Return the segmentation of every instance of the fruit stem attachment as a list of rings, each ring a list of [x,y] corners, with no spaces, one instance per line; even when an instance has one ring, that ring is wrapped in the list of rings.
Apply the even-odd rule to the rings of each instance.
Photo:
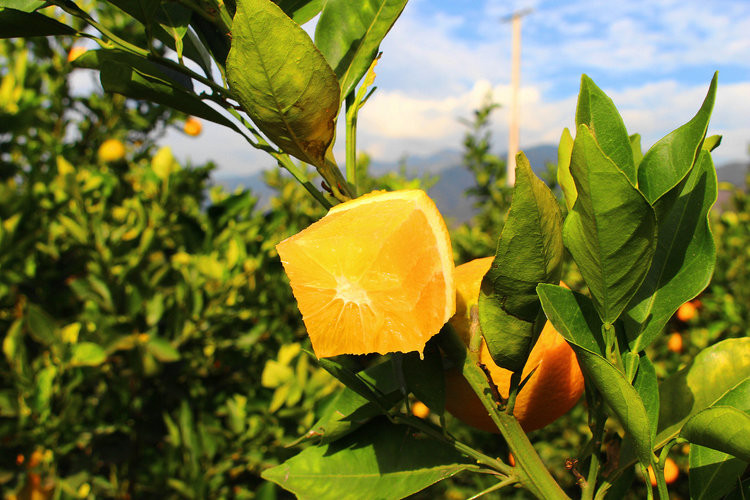
[[[438,335],[441,346],[448,356],[452,358],[461,368],[463,375],[481,401],[491,418],[502,434],[515,458],[517,464],[515,468],[518,480],[524,487],[538,497],[548,500],[569,498],[555,481],[537,453],[515,417],[500,410],[498,406],[499,402],[494,399],[492,389],[484,372],[478,365],[478,356],[466,347],[450,324],[446,324]]]

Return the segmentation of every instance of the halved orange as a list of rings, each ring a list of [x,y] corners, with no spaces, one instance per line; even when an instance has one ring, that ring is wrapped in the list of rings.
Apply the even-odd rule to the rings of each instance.
[[[327,215],[304,230],[278,244],[277,248],[315,352],[319,358],[345,354],[354,354],[423,351],[425,344],[455,312],[454,267],[450,240],[446,226],[433,201],[422,190],[403,190],[392,192],[374,192],[336,206]]]

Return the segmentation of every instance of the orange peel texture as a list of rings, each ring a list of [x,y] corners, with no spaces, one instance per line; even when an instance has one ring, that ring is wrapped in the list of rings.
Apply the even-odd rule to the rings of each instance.
[[[574,352],[560,334],[547,322],[532,350],[522,373],[522,381],[536,368],[536,369],[517,396],[513,413],[526,433],[544,427],[570,410],[580,398],[584,389],[584,380]],[[483,405],[468,383],[456,368],[446,371],[446,409],[456,418],[478,429],[495,433],[499,432]],[[456,268],[457,306],[456,314],[449,320],[465,344],[469,344],[470,309],[477,303],[482,279],[490,267],[493,257],[472,260]],[[507,399],[509,392],[511,372],[495,365],[483,339],[480,352],[480,363],[484,364],[502,397]]]
[[[299,233],[281,242],[276,247],[289,280],[315,353],[319,358],[345,354],[354,354],[423,351],[425,344],[455,312],[454,267],[450,240],[446,226],[433,201],[422,190],[403,190],[391,192],[374,192],[336,206],[324,217]]]

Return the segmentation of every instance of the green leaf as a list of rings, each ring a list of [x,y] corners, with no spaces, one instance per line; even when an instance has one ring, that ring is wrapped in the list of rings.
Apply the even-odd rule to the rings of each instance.
[[[723,500],[746,500],[750,498],[750,478],[743,481],[737,481],[734,489],[730,493],[725,496]]]
[[[711,152],[721,144],[722,139],[722,135],[713,135],[705,138],[703,142],[702,149]]]
[[[640,134],[632,134],[629,138],[630,141],[634,164],[637,168],[642,160],[643,156],[642,148],[641,143],[641,138]]]
[[[418,352],[411,352],[403,355],[403,368],[404,378],[407,386],[417,399],[424,403],[431,411],[439,415],[443,415],[445,408],[445,377],[441,354],[437,344],[438,339],[434,338],[427,342],[421,360]]]
[[[348,387],[343,387],[326,407],[319,419],[303,437],[308,438],[320,436],[322,443],[329,443],[357,429],[374,417],[383,414],[378,406]],[[358,376],[383,394],[386,407],[390,408],[403,399],[400,386],[395,377],[393,366],[390,360],[385,360],[358,373]]]
[[[158,337],[150,336],[146,344],[146,348],[148,352],[161,362],[165,363],[178,361],[181,357],[178,350],[174,348],[168,340]]]
[[[33,402],[33,407],[35,411],[41,415],[39,420],[44,420],[50,412],[50,400],[53,394],[53,389],[54,381],[57,375],[57,369],[54,365],[50,365],[37,372],[35,380],[35,396]]]
[[[578,196],[573,209],[566,218],[563,229],[563,239],[591,292],[594,303],[603,322],[611,324],[621,313],[640,285],[649,269],[656,245],[656,218],[653,209],[638,190],[632,185],[625,175],[602,151],[586,125],[580,125],[574,144],[571,163],[571,171],[576,185]]]
[[[299,454],[280,465],[263,471],[262,477],[279,485],[295,494],[300,500],[332,498],[357,500],[403,498],[419,491],[432,484],[476,466],[451,447],[437,440],[417,435],[411,427],[390,424],[386,419],[380,419],[329,445],[308,447]]]
[[[540,284],[537,289],[545,313],[556,330],[565,338],[575,351],[587,382],[593,384],[620,421],[628,435],[632,436],[635,451],[641,463],[649,464],[652,456],[651,446],[652,440],[648,412],[639,394],[624,375],[605,358],[599,332],[601,325],[593,304],[586,296],[562,287],[548,284]]]
[[[641,353],[639,360],[638,369],[632,385],[634,386],[644,404],[649,419],[652,441],[656,436],[659,413],[659,391],[657,375],[653,364],[645,353]]]
[[[558,161],[557,180],[563,192],[567,208],[569,212],[574,205],[577,195],[575,183],[570,171],[570,165],[572,152],[574,141],[567,126],[563,131],[558,148]]]
[[[480,323],[484,339],[495,363],[499,366],[515,372],[521,372],[545,322],[536,289],[539,283],[559,283],[563,256],[562,219],[558,202],[544,182],[537,178],[524,154],[520,152],[517,157],[516,179],[510,211],[499,239],[495,257],[489,270],[483,278],[478,301]]]
[[[100,345],[90,342],[81,342],[72,346],[71,363],[74,366],[97,366],[103,363],[107,357],[106,351]]]
[[[55,35],[72,35],[76,33],[76,30],[47,16],[37,12],[17,10],[10,8],[5,8],[0,11],[0,39],[20,37],[52,36]],[[23,2],[28,4],[28,8],[32,7],[32,2]]]
[[[173,40],[178,57],[182,57],[183,53],[183,39],[187,33],[192,13],[190,9],[175,3],[166,3],[161,5],[160,11],[157,17],[159,24],[170,36]]]
[[[24,12],[32,12],[38,9],[46,4],[46,0],[0,0],[0,8],[6,8],[13,9]]]
[[[623,121],[613,102],[585,73],[582,77],[576,112],[576,124],[579,131],[581,125],[586,125],[595,139],[605,156],[611,160],[625,175],[630,183],[635,186],[637,179],[636,171],[630,139]]]
[[[645,155],[639,167],[638,174],[638,187],[648,201],[652,204],[676,185],[684,178],[697,158],[703,140],[705,136],[714,103],[717,79],[717,74],[714,74],[708,93],[699,111],[689,122],[675,130],[654,144]]]
[[[57,329],[52,317],[44,311],[41,307],[34,304],[28,304],[26,307],[26,324],[28,331],[34,340],[44,345],[49,346],[58,343],[57,333]]]
[[[317,15],[321,10],[324,4],[324,0],[273,0],[293,21],[300,25],[305,23]]]
[[[133,17],[144,25],[149,26],[152,22],[158,11],[161,1],[147,0],[110,0],[110,2]]]
[[[349,388],[364,398],[375,404],[382,410],[387,410],[389,406],[386,400],[381,393],[368,378],[362,376],[362,373],[356,373],[349,367],[341,363],[337,358],[342,357],[334,357],[330,358],[322,358],[318,359],[319,365]]]
[[[155,74],[145,74],[131,64],[125,65],[112,60],[105,59],[100,69],[100,78],[103,88],[108,92],[119,93],[131,98],[147,100],[168,106],[187,114],[203,118],[228,127],[237,130],[236,126],[224,116],[206,104],[194,94],[183,89],[181,85],[166,77]],[[82,58],[90,52],[103,52],[99,51],[88,51]]]
[[[661,197],[656,203],[655,209],[658,217],[658,230],[657,245],[651,267],[639,289],[630,302],[623,318],[627,338],[632,351],[638,352],[644,349],[658,336],[680,305],[695,297],[709,284],[715,266],[716,250],[709,223],[709,210],[718,198],[716,172],[709,153],[702,151],[696,164],[688,175],[666,196]]]
[[[750,463],[750,415],[736,408],[728,406],[713,406],[696,414],[687,421],[681,432],[681,436],[693,443],[727,453]],[[746,394],[750,394],[750,385],[745,388]]]
[[[701,351],[688,366],[663,381],[660,386],[660,401],[659,430],[656,440],[656,446],[659,447],[678,434],[686,420],[696,413],[716,403],[724,393],[750,377],[750,337],[724,340]]]
[[[325,167],[325,154],[333,139],[339,106],[339,86],[335,75],[323,56],[315,47],[307,34],[276,5],[267,0],[239,0],[234,21],[231,49],[227,61],[227,79],[240,104],[260,130],[285,152],[320,168]]]
[[[325,57],[337,76],[341,88],[340,99],[345,99],[354,89],[376,57],[381,42],[400,15],[408,0],[362,0],[354,2],[349,0],[326,0],[315,33],[315,43]]]
[[[689,477],[691,498],[706,500],[721,498],[739,484],[739,480],[748,465],[748,423],[750,407],[750,378],[747,378],[717,400],[715,406],[701,411],[688,420],[682,431],[691,442],[697,437],[699,442],[708,437],[708,442],[691,444],[689,457],[690,471]],[[721,451],[700,444],[720,445]],[[734,434],[735,442],[725,442]],[[700,436],[689,436],[693,432],[697,432]],[[719,419],[711,423],[715,416]],[[736,448],[744,446],[744,451]],[[741,428],[744,421],[745,431]],[[718,428],[713,427],[718,424]]]
[[[26,351],[23,340],[24,334],[24,321],[21,319],[16,319],[8,329],[3,341],[2,348],[4,354],[9,365],[17,375],[22,375],[26,369]]]

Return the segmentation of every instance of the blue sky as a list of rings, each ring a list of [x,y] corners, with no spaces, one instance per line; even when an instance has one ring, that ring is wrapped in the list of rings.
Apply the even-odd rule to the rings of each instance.
[[[464,129],[458,118],[469,117],[488,92],[503,106],[509,100],[511,27],[500,20],[517,9],[534,9],[523,21],[521,112],[521,148],[557,142],[563,127],[572,127],[580,75],[585,72],[614,99],[630,132],[641,132],[645,147],[691,118],[702,102],[714,71],[719,70],[719,89],[710,132],[724,134],[724,141],[714,155],[716,163],[748,159],[747,149],[750,138],[750,3],[746,0],[705,1],[689,0],[634,0],[618,2],[589,1],[411,0],[381,47],[384,54],[377,68],[377,91],[359,115],[359,147],[379,160],[396,160],[402,157],[428,155],[447,148],[459,149]],[[205,141],[191,140],[173,133],[164,140],[196,161],[213,158],[220,165],[219,176],[239,175],[274,165],[263,155],[251,151],[227,129],[207,127]],[[508,112],[502,107],[493,116],[494,143],[499,154],[506,149]],[[223,144],[222,148],[205,148],[206,143]],[[336,147],[337,158],[343,159],[342,147]]]

